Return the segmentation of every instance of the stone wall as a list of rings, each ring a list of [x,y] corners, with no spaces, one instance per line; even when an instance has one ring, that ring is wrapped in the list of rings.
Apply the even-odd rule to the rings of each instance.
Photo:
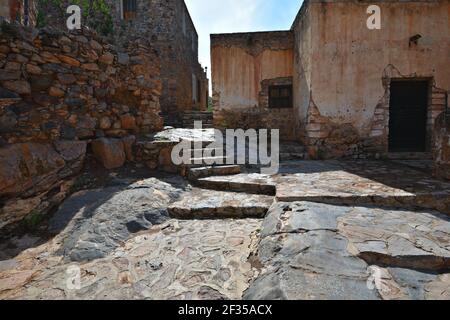
[[[33,0],[28,0],[28,7],[25,7],[24,0],[2,0],[0,4],[0,22],[2,19],[10,22],[15,21],[25,25],[33,26],[36,22],[36,5],[37,1]]]
[[[296,125],[293,108],[289,109],[269,109],[268,97],[270,85],[287,85],[292,84],[293,68],[293,53],[294,41],[293,34],[289,31],[281,32],[265,32],[211,35],[213,87],[214,121],[217,128],[255,128],[280,129],[281,140],[295,140]]]
[[[437,118],[434,130],[435,152],[434,151],[435,167],[435,175],[438,177],[450,180],[450,115],[446,115],[443,113]]]
[[[176,0],[137,0],[137,7],[136,16],[129,20],[123,20],[120,0],[108,0],[112,8],[112,13],[116,42],[120,43],[124,38],[134,35],[151,41],[153,47],[157,49],[161,58],[161,77],[163,84],[163,90],[161,98],[161,108],[168,125],[180,125],[183,111],[198,110],[207,110],[208,82],[206,73],[198,62],[198,36],[193,22],[184,1]],[[193,81],[198,81],[200,88],[200,97],[194,97]]]
[[[92,10],[83,7],[83,14],[82,25],[91,27],[108,37],[109,41],[119,47],[133,39],[147,42],[158,51],[161,61],[162,94],[160,100],[161,110],[167,125],[181,125],[181,118],[184,111],[197,110],[202,111],[207,109],[209,91],[207,74],[198,61],[198,36],[193,22],[184,1],[176,0],[137,0],[137,9],[133,18],[124,19],[121,0],[101,0],[110,8],[106,10]],[[71,2],[70,0],[60,0],[58,5],[53,2],[39,2],[39,9],[41,13],[45,13],[43,19],[47,25],[55,26],[64,29],[67,16],[65,10]],[[201,88],[195,91],[199,97],[194,97],[194,83]]]
[[[67,34],[49,29],[29,32],[5,23],[0,38],[0,83],[3,88],[20,97],[21,101],[0,110],[1,137],[4,143],[12,143],[66,139],[91,139],[97,137],[122,137],[132,134],[143,134],[157,131],[162,128],[162,121],[160,117],[159,96],[161,92],[161,83],[159,79],[159,60],[155,52],[143,43],[132,42],[121,52],[116,52],[113,46],[103,43],[95,35],[84,32],[77,34]]]
[[[88,145],[106,168],[116,168],[133,159],[132,146],[138,136],[161,130],[164,124],[160,115],[159,98],[162,88],[159,76],[159,59],[156,52],[143,42],[135,41],[126,44],[119,50],[103,41],[93,33],[86,30],[70,34],[52,29],[35,30],[22,28],[15,25],[3,24],[0,33],[0,227],[19,220],[33,212],[44,212],[60,202],[69,191],[72,179],[82,168]]]
[[[111,14],[111,10],[108,0],[73,1],[71,0],[47,0],[43,1],[38,1],[36,8],[38,19],[38,23],[37,27],[41,28],[46,27],[50,27],[57,28],[61,30],[67,30],[67,20],[70,15],[66,11],[69,6],[74,4],[80,6],[81,12],[81,23],[84,28],[89,28],[94,30],[99,34],[105,37],[113,37],[114,32]]]

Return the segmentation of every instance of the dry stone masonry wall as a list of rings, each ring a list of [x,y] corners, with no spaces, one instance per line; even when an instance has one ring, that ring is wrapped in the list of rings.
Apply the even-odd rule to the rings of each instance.
[[[111,14],[113,23],[115,42],[120,42],[131,35],[137,35],[141,38],[148,39],[159,53],[161,58],[161,79],[163,83],[163,91],[161,97],[161,108],[167,125],[181,126],[183,112],[193,110],[207,110],[208,82],[206,73],[198,61],[198,35],[193,22],[184,1],[174,0],[136,0],[137,8],[133,19],[123,19],[120,5],[121,1],[107,0],[111,8]]]
[[[159,102],[162,86],[159,77],[160,64],[158,54],[144,41],[125,42],[120,49],[104,42],[96,34],[86,30],[70,34],[50,29],[28,29],[11,24],[2,24],[0,33],[0,228],[25,217],[33,212],[42,212],[60,203],[70,191],[72,179],[82,168],[88,145],[92,144],[92,150],[107,169],[122,166],[126,160],[133,160],[133,145],[136,137],[161,130],[163,126]]]

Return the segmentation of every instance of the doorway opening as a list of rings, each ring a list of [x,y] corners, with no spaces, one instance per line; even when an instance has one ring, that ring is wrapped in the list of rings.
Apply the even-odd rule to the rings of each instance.
[[[423,80],[392,80],[390,88],[390,110],[389,133],[389,152],[427,152],[427,121],[429,94],[429,81]]]

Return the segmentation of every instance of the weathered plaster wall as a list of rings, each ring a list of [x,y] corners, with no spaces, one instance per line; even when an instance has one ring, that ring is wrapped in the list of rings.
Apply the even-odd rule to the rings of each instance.
[[[294,33],[294,73],[293,78],[294,88],[293,93],[295,113],[296,123],[296,130],[301,133],[301,128],[306,127],[307,114],[310,102],[311,84],[311,78],[312,60],[311,47],[312,43],[311,12],[309,6],[304,5],[294,21],[292,29]]]
[[[309,23],[299,19],[294,27],[296,31],[296,42],[303,41],[305,33],[311,32],[311,44],[305,43],[300,45],[300,63],[296,65],[306,65],[306,79],[311,78],[308,84],[311,95],[308,105],[299,97],[295,100],[304,102],[297,104],[307,143],[311,146],[310,152],[311,156],[317,156],[318,151],[323,157],[344,156],[354,156],[370,153],[382,153],[387,151],[389,112],[389,87],[390,79],[412,77],[429,79],[432,93],[429,109],[429,135],[431,136],[434,119],[444,110],[443,95],[450,87],[450,19],[450,1],[350,1],[310,1],[307,9]],[[381,6],[382,20],[382,30],[369,30],[366,26],[367,15],[366,10],[371,3]],[[307,95],[304,81],[295,82],[297,92]],[[418,33],[423,37],[415,44],[410,45],[409,39]],[[341,136],[345,138],[352,133],[359,138],[341,142]],[[310,25],[311,31],[302,29],[298,24]],[[304,56],[310,50],[311,65]],[[342,130],[343,124],[347,128],[343,134]]]
[[[235,128],[262,128],[283,129],[282,136],[287,139],[293,139],[295,121],[290,122],[293,118],[293,109],[268,109],[267,94],[268,86],[263,84],[264,81],[272,80],[276,83],[278,79],[282,79],[283,84],[292,83],[293,69],[293,34],[287,30],[283,32],[270,32],[212,35],[211,40],[212,74],[214,111],[215,125],[220,128],[226,127]]]

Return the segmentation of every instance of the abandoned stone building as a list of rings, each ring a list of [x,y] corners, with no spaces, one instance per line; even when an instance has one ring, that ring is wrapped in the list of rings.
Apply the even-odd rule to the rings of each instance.
[[[198,62],[198,34],[184,1],[174,0],[155,0],[151,1],[143,0],[108,0],[113,9],[112,13],[116,36],[120,38],[133,34],[150,39],[152,46],[159,50],[161,61],[161,77],[163,84],[163,90],[160,102],[162,113],[166,125],[182,126],[182,116],[185,111],[201,111],[206,110],[208,102],[208,81],[206,72]]]
[[[198,61],[198,34],[184,1],[176,0],[155,0],[151,1],[143,0],[103,0],[111,8],[108,13],[102,12],[88,16],[83,15],[85,25],[95,26],[101,24],[106,24],[110,17],[113,29],[109,30],[114,36],[115,44],[129,41],[130,36],[135,39],[148,40],[153,48],[157,50],[160,56],[161,64],[161,75],[163,90],[160,101],[162,114],[166,125],[177,126],[183,126],[183,112],[198,111],[205,111],[208,105],[209,89],[209,83],[206,72]],[[41,18],[49,25],[65,29],[67,16],[65,9],[73,2],[66,0],[55,2],[38,2],[31,0],[10,0],[0,5],[0,16],[9,21],[17,21],[25,25],[35,25],[37,12],[45,17]]]
[[[17,21],[25,25],[34,25],[36,20],[35,10],[36,2],[35,0],[4,0],[0,2],[0,18],[9,21]]]
[[[217,127],[243,127],[280,129],[283,140],[300,141],[306,146],[309,158],[362,157],[385,157],[407,152],[410,157],[417,152],[429,157],[433,149],[433,130],[437,119],[448,107],[448,93],[450,89],[450,2],[445,0],[413,1],[336,1],[311,0],[305,1],[290,30],[284,31],[211,35],[213,99],[215,112],[214,121]],[[368,7],[375,4],[381,8],[381,30],[371,30],[367,27]]]
[[[208,87],[206,73],[198,62],[198,37],[184,1],[109,1],[115,38],[106,36],[87,28],[68,32],[65,26],[65,9],[70,1],[38,3],[31,8],[32,1],[10,1],[1,13],[7,22],[1,24],[0,33],[0,227],[22,219],[34,210],[44,212],[58,203],[68,191],[66,181],[80,173],[88,154],[93,155],[105,168],[112,169],[123,166],[126,161],[140,161],[152,170],[170,161],[170,152],[160,156],[161,149],[145,140],[169,124],[181,125],[183,112],[206,110]],[[29,8],[29,16],[40,15],[45,24],[40,28],[27,28],[25,19],[11,19],[11,15],[21,17]],[[102,11],[93,14],[87,26],[92,26],[97,19],[105,20],[107,14]],[[34,20],[30,20],[31,27],[35,25]]]

